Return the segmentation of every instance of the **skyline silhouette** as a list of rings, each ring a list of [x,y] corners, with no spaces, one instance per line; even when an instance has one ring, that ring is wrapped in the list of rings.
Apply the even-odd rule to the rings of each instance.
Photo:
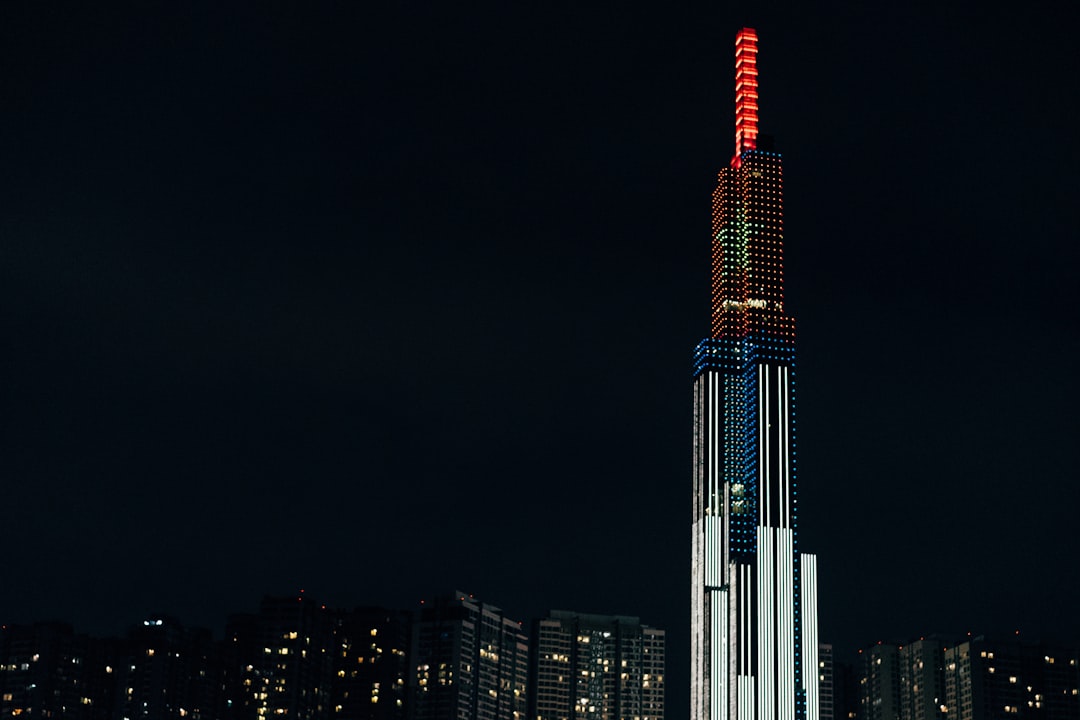
[[[329,605],[413,607],[422,597],[460,587],[525,618],[556,609],[635,616],[668,632],[668,712],[689,701],[689,539],[692,347],[709,329],[709,193],[731,154],[731,37],[745,24],[761,33],[761,125],[785,158],[786,305],[799,322],[798,392],[801,543],[818,556],[820,637],[845,654],[873,642],[939,632],[1013,632],[1077,646],[1080,621],[1061,610],[1080,588],[1074,563],[1076,347],[1076,106],[1067,18],[1053,7],[845,8],[841,3],[744,11],[698,4],[677,8],[401,7],[227,8],[197,3],[180,7],[4,7],[0,293],[3,352],[0,441],[6,541],[0,624],[63,618],[85,633],[115,634],[147,612],[168,612],[187,624],[216,628],[230,610],[303,588]]]

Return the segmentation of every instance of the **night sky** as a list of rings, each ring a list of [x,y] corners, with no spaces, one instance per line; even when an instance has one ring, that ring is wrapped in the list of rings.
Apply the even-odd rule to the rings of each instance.
[[[689,669],[691,352],[708,330],[710,192],[733,147],[733,40],[743,24],[759,30],[762,128],[784,153],[787,303],[798,324],[798,452],[801,549],[819,554],[821,634],[844,654],[877,640],[974,631],[1080,643],[1077,439],[1080,149],[1075,28],[1063,11],[971,3],[865,9],[815,3],[760,9],[719,4],[385,3],[319,3],[236,9],[213,3],[5,4],[0,11],[0,512],[0,622],[67,619],[80,631],[113,635],[156,611],[221,632],[227,613],[254,610],[263,594],[305,592],[333,607],[375,603],[412,609],[420,599],[461,588],[523,620],[553,608],[634,615],[668,631],[669,713],[685,715]]]

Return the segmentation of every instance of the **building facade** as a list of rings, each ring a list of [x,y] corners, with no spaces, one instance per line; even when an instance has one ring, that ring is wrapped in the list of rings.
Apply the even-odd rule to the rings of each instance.
[[[859,652],[862,663],[859,684],[859,704],[860,720],[901,720],[901,690],[900,673],[901,663],[899,646],[887,643],[879,643]]]
[[[833,706],[833,716],[838,720],[856,720],[860,719],[859,708],[858,673],[854,664],[833,659],[833,684],[832,688]]]
[[[59,622],[41,622],[30,625],[0,626],[0,718],[26,717],[31,718],[69,718],[79,720],[111,720],[114,716],[117,659],[120,655],[117,640],[98,640],[74,631],[70,624]]]
[[[324,606],[304,596],[302,592],[296,596],[264,596],[257,614],[233,614],[227,620],[223,654],[224,663],[225,717],[230,720],[259,720],[283,716],[292,720],[323,720],[331,716],[331,692],[333,657],[333,622],[330,614]]]
[[[924,637],[902,646],[899,651],[900,671],[900,703],[901,717],[905,720],[944,720],[942,707],[945,699],[943,656],[945,643],[937,637]]]
[[[413,623],[411,650],[413,673],[410,679],[409,718],[413,720],[521,720],[527,709],[528,639],[520,624],[504,616],[500,608],[479,601],[469,594],[458,592],[423,604]]]
[[[859,711],[861,720],[944,720],[945,695],[943,661],[944,641],[937,637],[924,637],[903,645],[881,642],[860,651],[861,665],[859,684]]]
[[[209,629],[183,626],[177,619],[162,615],[155,615],[131,627],[116,666],[116,720],[215,720],[223,715],[222,673],[219,648]]]
[[[333,677],[331,684],[332,717],[354,720],[405,720],[407,708],[408,649],[411,638],[411,622],[408,612],[368,606],[334,612]]]
[[[1080,651],[1047,645],[1023,644],[1015,640],[988,640],[980,635],[944,650],[945,686],[943,717],[949,720],[1080,720]]]
[[[834,683],[833,645],[819,642],[818,653],[819,716],[820,720],[836,720],[836,709]]]
[[[638,617],[615,616],[553,611],[547,617],[533,622],[531,642],[529,717],[535,720],[620,720],[625,717],[643,720],[664,720],[665,631],[641,624]]]
[[[1080,652],[1043,644],[1022,644],[1018,639],[992,640],[977,636],[954,644],[939,637],[924,637],[903,645],[880,643],[860,651],[861,667],[859,682],[859,720],[1073,720],[1080,720]]]
[[[691,714],[694,720],[819,720],[815,557],[800,552],[797,541],[794,411],[795,325],[785,308],[783,286],[783,182],[781,158],[767,138],[757,137],[757,35],[747,27],[736,36],[736,147],[730,165],[721,170],[713,198],[711,333],[695,349],[691,633]]]

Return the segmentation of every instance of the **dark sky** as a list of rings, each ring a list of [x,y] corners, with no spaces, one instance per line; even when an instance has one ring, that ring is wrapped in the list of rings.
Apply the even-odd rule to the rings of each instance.
[[[552,608],[633,615],[669,631],[669,711],[687,706],[692,349],[707,330],[710,191],[733,146],[733,35],[744,23],[759,29],[762,126],[785,155],[787,303],[799,326],[798,435],[802,549],[819,553],[822,635],[845,653],[872,642],[936,632],[1003,632],[1080,643],[1078,547],[1077,350],[1078,67],[1072,22],[1037,2],[1000,10],[979,2],[857,10],[821,2],[758,10],[717,4],[385,3],[320,3],[236,9],[213,3],[5,4],[0,19],[0,462],[2,477],[0,621],[68,620],[87,633],[119,633],[151,611],[220,630],[227,612],[254,610],[263,593],[306,592],[335,607],[374,602],[410,608],[421,598],[460,587],[524,619]]]

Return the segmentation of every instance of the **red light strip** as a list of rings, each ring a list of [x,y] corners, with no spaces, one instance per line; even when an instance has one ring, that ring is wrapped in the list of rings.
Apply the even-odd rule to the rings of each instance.
[[[738,167],[740,156],[744,150],[755,148],[758,134],[758,74],[756,59],[758,51],[756,30],[750,28],[744,28],[737,33],[735,44],[736,90],[735,106],[736,113],[735,155],[732,161],[733,166]]]

